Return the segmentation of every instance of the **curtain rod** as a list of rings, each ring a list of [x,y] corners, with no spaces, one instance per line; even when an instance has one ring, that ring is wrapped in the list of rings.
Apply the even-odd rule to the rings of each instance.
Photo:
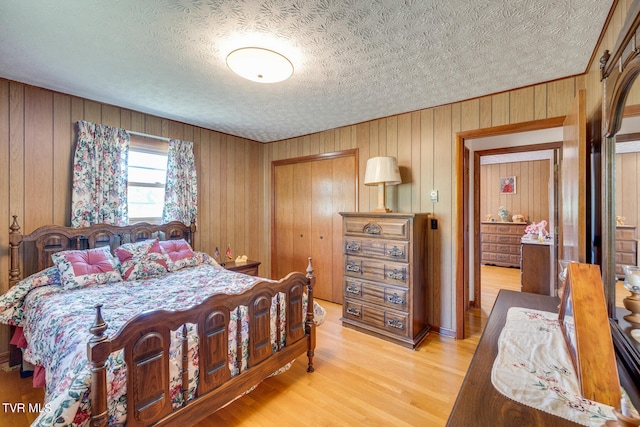
[[[146,138],[160,140],[168,142],[170,141],[170,138],[161,137],[144,133],[127,130],[128,133],[132,135],[138,136]]]

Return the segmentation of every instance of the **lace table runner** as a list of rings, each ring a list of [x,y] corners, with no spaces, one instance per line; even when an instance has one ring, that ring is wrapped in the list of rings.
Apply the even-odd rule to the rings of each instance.
[[[607,419],[615,419],[612,407],[588,400],[581,396],[578,380],[557,318],[557,314],[512,306],[508,311],[506,323],[501,333],[498,344],[498,354],[492,369],[492,383],[499,392],[518,403],[588,426],[602,426]]]

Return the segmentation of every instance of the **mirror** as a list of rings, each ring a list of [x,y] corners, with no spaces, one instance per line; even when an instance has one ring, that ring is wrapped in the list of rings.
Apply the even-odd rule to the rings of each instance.
[[[636,277],[632,270],[624,272],[624,266],[632,266],[637,268],[639,264],[638,251],[638,239],[640,235],[640,134],[640,106],[629,104],[637,101],[640,90],[640,79],[636,79],[629,91],[620,129],[612,139],[615,152],[613,163],[615,207],[615,229],[609,232],[614,234],[615,243],[613,253],[608,257],[615,260],[615,278],[611,287],[611,306],[610,317],[616,320],[620,329],[628,340],[628,344],[640,355],[640,326],[631,315],[631,310],[635,310],[633,300],[640,298],[640,287],[635,297],[631,292],[633,286],[640,286]]]
[[[601,173],[601,197],[600,204],[602,240],[602,256],[601,269],[606,294],[612,337],[616,351],[621,385],[628,390],[634,390],[637,398],[640,375],[640,342],[633,337],[639,330],[640,326],[629,323],[624,317],[630,313],[623,305],[623,299],[630,293],[625,290],[620,279],[624,277],[621,266],[625,259],[624,249],[632,250],[640,222],[640,216],[633,212],[630,206],[637,203],[638,193],[625,190],[625,183],[630,184],[629,169],[625,169],[626,157],[617,157],[624,155],[623,144],[634,138],[633,133],[625,130],[633,121],[631,112],[639,110],[629,106],[633,104],[640,104],[637,93],[640,89],[640,83],[634,84],[640,72],[640,50],[635,48],[636,34],[640,25],[640,0],[635,0],[626,19],[621,33],[612,52],[606,52],[601,59],[601,64],[603,87],[602,132],[600,169]],[[615,217],[625,217],[626,228],[618,225]],[[637,241],[635,241],[635,260],[637,264]],[[638,408],[640,403],[634,400],[633,404]],[[634,257],[630,256],[627,260],[632,261]],[[627,113],[625,119],[625,105]]]

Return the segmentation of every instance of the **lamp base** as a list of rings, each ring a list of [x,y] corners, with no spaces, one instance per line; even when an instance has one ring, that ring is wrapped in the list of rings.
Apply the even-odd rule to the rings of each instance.
[[[392,210],[388,208],[384,207],[378,207],[374,209],[370,212],[388,213],[392,212]]]

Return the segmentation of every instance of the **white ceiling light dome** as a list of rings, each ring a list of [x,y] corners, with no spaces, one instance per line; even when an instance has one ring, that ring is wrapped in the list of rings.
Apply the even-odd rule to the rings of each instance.
[[[287,79],[293,74],[294,68],[292,63],[284,56],[274,51],[267,49],[255,47],[247,47],[237,49],[228,54],[226,61],[229,68],[238,75],[244,78],[255,82],[264,83],[274,83],[283,81]]]

